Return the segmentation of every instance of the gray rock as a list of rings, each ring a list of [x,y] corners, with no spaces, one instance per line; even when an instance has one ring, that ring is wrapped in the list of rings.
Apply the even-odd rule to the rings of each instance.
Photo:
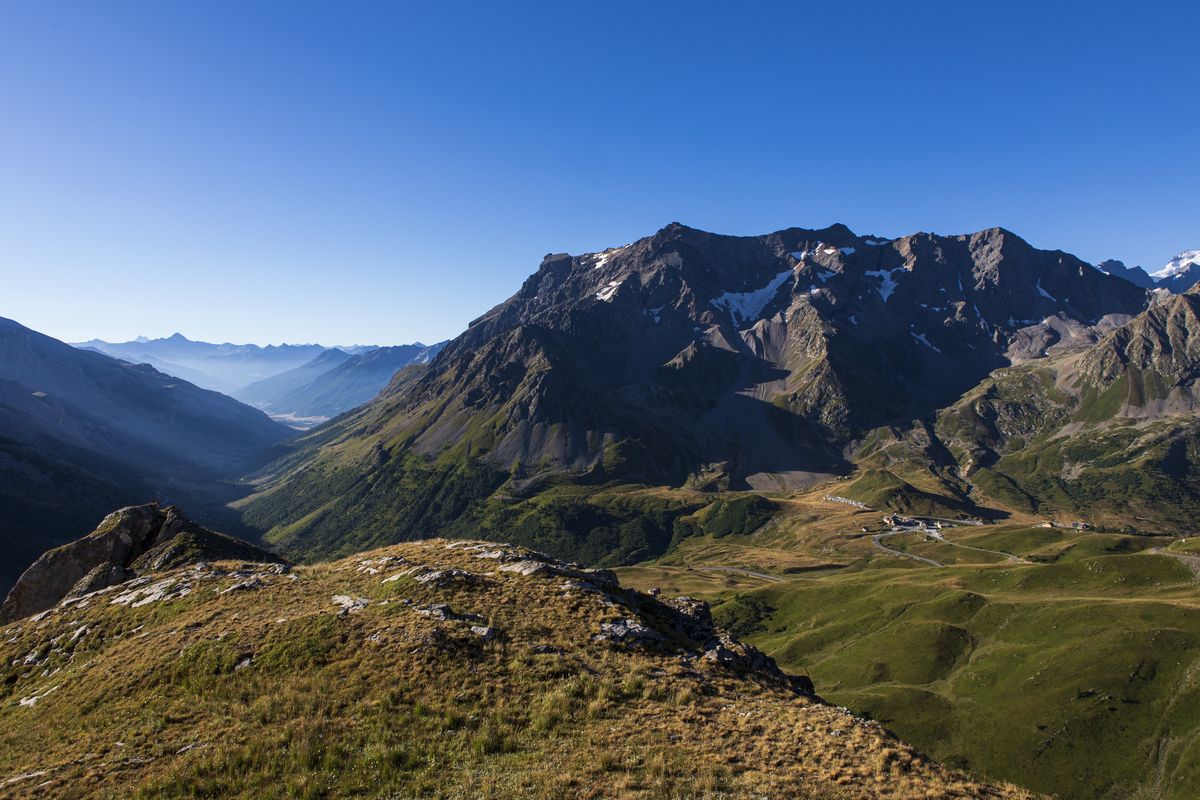
[[[443,621],[454,621],[476,623],[482,623],[486,620],[480,615],[469,613],[462,614],[454,612],[448,604],[444,603],[439,603],[422,607],[418,607],[414,610],[419,614]]]
[[[472,625],[470,631],[486,641],[490,641],[494,639],[498,636],[498,631],[496,628],[489,626]]]
[[[109,514],[93,532],[76,541],[46,552],[22,574],[0,608],[0,624],[30,616],[54,607],[65,598],[81,596],[126,582],[139,574],[164,570],[208,560],[244,559],[286,565],[280,557],[240,540],[206,530],[190,522],[178,508],[151,504],[127,507]]]
[[[459,586],[472,585],[478,582],[479,578],[476,574],[464,570],[453,568],[436,570],[416,576],[414,580],[418,583],[436,588],[447,588],[451,586]]]
[[[367,599],[359,597],[354,597],[347,595],[334,595],[331,602],[340,607],[339,616],[344,616],[351,613],[356,613],[367,607],[370,603]]]
[[[68,593],[67,597],[81,597],[89,593],[114,586],[136,577],[136,573],[119,564],[106,562],[96,566],[77,582]]]
[[[595,640],[621,644],[644,644],[661,642],[663,638],[661,634],[637,620],[630,617],[613,622],[601,623],[601,633],[593,637]]]
[[[689,638],[703,640],[714,634],[715,626],[708,603],[704,601],[685,596],[675,598],[662,601],[663,605],[677,612],[676,627]]]

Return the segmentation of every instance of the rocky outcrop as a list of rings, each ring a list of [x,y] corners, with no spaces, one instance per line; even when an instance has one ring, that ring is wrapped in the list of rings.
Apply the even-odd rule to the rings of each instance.
[[[670,612],[668,616],[674,631],[697,643],[703,660],[717,664],[740,673],[757,675],[780,682],[801,693],[812,694],[814,689],[811,679],[804,675],[791,675],[780,669],[775,660],[752,645],[741,642],[715,625],[708,602],[683,596],[660,602]]]
[[[177,507],[152,504],[123,508],[108,515],[94,531],[81,539],[46,552],[23,573],[0,608],[0,623],[26,617],[53,607],[65,598],[90,593],[125,582],[140,575],[205,561],[236,560],[286,564],[283,558],[244,541],[209,531],[189,521]]]

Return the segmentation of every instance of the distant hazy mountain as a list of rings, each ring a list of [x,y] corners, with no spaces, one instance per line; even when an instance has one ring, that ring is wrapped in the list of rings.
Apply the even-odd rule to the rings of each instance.
[[[228,393],[252,383],[305,364],[328,349],[318,344],[260,346],[252,344],[216,344],[190,340],[177,332],[170,337],[152,340],[141,337],[131,342],[111,343],[96,339],[76,344],[77,348],[89,348],[134,363],[147,363],[164,372],[193,382],[202,387]]]
[[[252,383],[233,392],[233,396],[242,401],[268,411],[280,411],[279,401],[294,392],[302,389],[324,374],[353,357],[341,349],[331,348],[306,363],[266,379]]]
[[[0,593],[45,548],[87,532],[112,507],[158,498],[189,503],[201,518],[211,519],[232,495],[228,482],[265,461],[273,447],[293,433],[259,411],[216,392],[202,389],[145,365],[133,365],[96,352],[76,348],[0,318],[0,540],[6,543],[0,567]]]
[[[400,369],[415,364],[428,364],[442,349],[446,342],[429,346],[419,343],[366,350],[356,355],[350,355],[339,349],[328,350],[304,365],[248,386],[233,393],[236,398],[266,411],[274,417],[302,427],[323,421],[368,402],[383,389]]]
[[[1141,288],[1150,289],[1156,288],[1155,280],[1141,267],[1128,267],[1122,262],[1118,260],[1107,260],[1097,264],[1097,268],[1106,273],[1126,280]]]

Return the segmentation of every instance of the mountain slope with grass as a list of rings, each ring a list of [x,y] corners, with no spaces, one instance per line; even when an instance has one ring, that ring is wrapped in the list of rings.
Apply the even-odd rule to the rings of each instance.
[[[51,610],[6,626],[0,651],[0,784],[5,794],[26,797],[397,797],[582,797],[629,798],[785,795],[798,798],[1031,797],[1017,788],[983,785],[916,752],[875,723],[857,718],[810,695],[805,680],[782,673],[771,660],[714,628],[703,603],[664,600],[619,587],[610,573],[590,572],[506,545],[435,540],[365,553],[337,562],[290,571],[277,565],[225,562],[190,565],[68,599]]]
[[[882,518],[894,512],[880,505],[872,510],[831,499],[848,495],[852,481],[839,481],[775,500],[777,511],[770,521],[748,532],[707,531],[681,540],[664,558],[617,570],[623,584],[707,598],[720,625],[773,657],[787,670],[809,674],[818,694],[877,720],[937,758],[991,779],[1010,781],[1069,800],[1186,800],[1200,792],[1200,773],[1195,768],[1200,739],[1200,539],[1192,536],[1144,534],[1045,526],[1036,517],[1015,512],[999,522],[964,521],[897,528]],[[874,474],[862,489],[897,487],[897,480]]]
[[[1067,800],[1186,799],[1200,790],[1200,682],[1200,596],[1195,571],[1182,559],[1156,554],[1172,540],[1030,528],[958,528],[948,539],[976,550],[929,542],[921,535],[889,541],[890,546],[936,558],[952,566],[937,568],[883,555],[873,568],[824,574],[812,579],[779,582],[714,598],[715,618],[777,658],[785,668],[810,673],[818,693],[887,725],[944,761],[995,778],[1007,778]],[[988,554],[994,550],[1011,552],[1027,563],[1012,564]]]
[[[854,457],[861,465],[936,478],[946,495],[1067,521],[1077,519],[1111,527],[1184,533],[1195,532],[1200,512],[1200,430],[1196,381],[1200,380],[1200,294],[1190,293],[1165,299],[1089,346],[995,371],[955,403],[938,412],[931,421],[873,432],[864,438]]]

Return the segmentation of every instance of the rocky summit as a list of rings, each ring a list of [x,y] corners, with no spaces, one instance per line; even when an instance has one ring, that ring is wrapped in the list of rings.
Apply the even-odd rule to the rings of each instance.
[[[129,584],[136,579],[142,584],[147,583],[146,575],[175,567],[215,560],[249,560],[283,565],[288,563],[280,557],[238,539],[209,531],[189,521],[179,509],[152,504],[123,508],[108,515],[95,531],[76,541],[48,551],[23,573],[0,607],[0,623],[47,611],[65,598],[79,598],[114,586]]]
[[[1015,798],[1032,796],[1011,787],[986,785],[940,766],[880,726],[820,700],[805,677],[784,674],[769,657],[715,627],[706,603],[622,589],[611,572],[582,569],[526,549],[480,541],[432,540],[377,550],[319,566],[282,569],[276,564],[215,561],[178,566],[169,562],[128,582],[66,597],[50,608],[4,627],[0,653],[0,794],[26,797],[199,796],[221,797],[674,797]],[[123,520],[148,520],[154,509],[126,509]]]
[[[581,256],[549,255],[516,295],[473,323],[414,385],[397,390],[386,404],[391,429],[404,431],[412,449],[427,454],[469,441],[482,461],[508,469],[513,463],[607,477],[681,483],[714,463],[732,488],[796,486],[845,469],[840,448],[859,431],[921,415],[950,402],[1008,359],[1039,354],[1116,326],[1147,307],[1147,292],[1062,252],[1041,251],[1001,228],[953,238],[923,233],[892,240],[856,235],[842,225],[819,230],[790,229],[759,237],[722,236],[674,224],[630,245]]]

